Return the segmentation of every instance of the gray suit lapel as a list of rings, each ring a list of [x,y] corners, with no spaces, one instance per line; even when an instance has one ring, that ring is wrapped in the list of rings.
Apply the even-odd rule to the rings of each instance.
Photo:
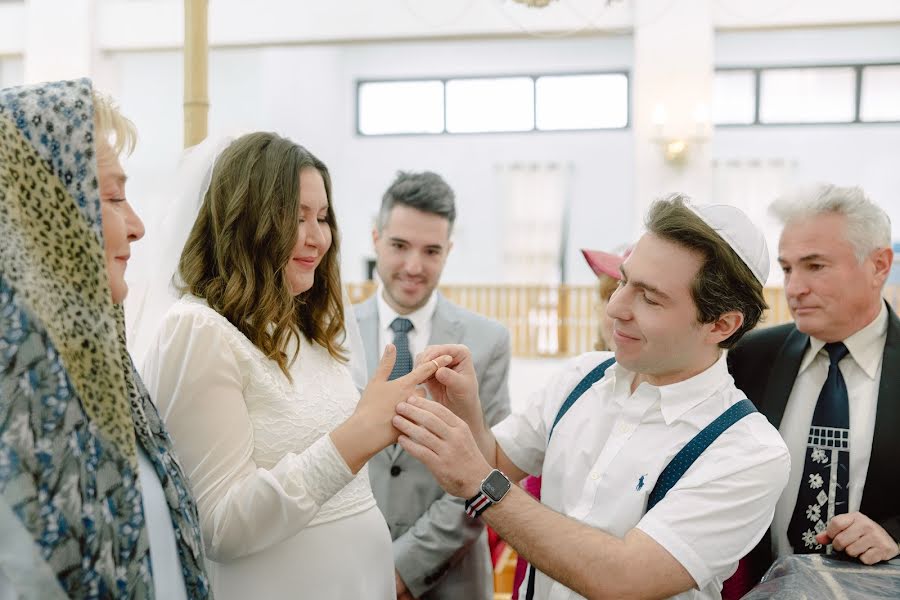
[[[429,345],[454,343],[458,343],[462,341],[464,330],[456,308],[440,294],[436,292],[438,294],[435,312],[432,318],[432,326],[429,341]]]
[[[377,306],[375,297],[373,297],[355,307],[355,313],[363,343],[365,349],[368,377],[370,380],[380,359],[378,350],[379,328]]]

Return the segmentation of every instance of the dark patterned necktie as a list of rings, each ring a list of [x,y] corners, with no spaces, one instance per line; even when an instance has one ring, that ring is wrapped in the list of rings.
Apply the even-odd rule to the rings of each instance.
[[[408,374],[412,369],[413,362],[409,346],[408,332],[413,329],[413,324],[409,319],[398,317],[389,325],[394,334],[393,344],[396,346],[396,360],[393,368],[389,376],[389,380]]]
[[[787,532],[789,541],[795,553],[831,553],[831,546],[825,547],[816,541],[815,536],[825,530],[830,519],[836,515],[848,512],[849,468],[849,404],[847,388],[837,363],[850,352],[842,342],[825,344],[830,361],[827,377],[818,398],[809,433],[805,464],[797,501]]]

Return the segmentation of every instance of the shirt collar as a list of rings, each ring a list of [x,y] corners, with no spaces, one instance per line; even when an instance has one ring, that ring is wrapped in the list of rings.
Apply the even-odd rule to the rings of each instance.
[[[391,331],[390,326],[394,319],[400,316],[410,320],[413,325],[414,331],[422,331],[426,329],[426,325],[431,321],[437,306],[437,293],[432,292],[426,304],[414,311],[408,314],[400,315],[388,304],[384,298],[384,289],[383,284],[378,287],[376,295],[376,301],[380,326],[384,331]]]
[[[870,379],[874,379],[883,353],[887,330],[888,316],[886,304],[882,302],[881,310],[873,321],[847,338],[843,341],[853,359]],[[826,342],[810,336],[810,344],[800,366],[799,373],[804,372],[823,349]]]
[[[635,391],[635,395],[642,389],[649,391],[659,398],[661,412],[666,424],[669,425],[689,411],[711,397],[732,380],[728,372],[725,352],[721,352],[716,362],[704,371],[686,380],[663,386],[654,386],[646,382],[641,383]],[[616,379],[617,402],[622,406],[630,396],[630,386],[635,375],[617,363],[614,372]]]

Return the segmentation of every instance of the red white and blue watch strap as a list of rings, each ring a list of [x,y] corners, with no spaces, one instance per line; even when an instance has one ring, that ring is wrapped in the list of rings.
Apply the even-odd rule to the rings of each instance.
[[[468,516],[474,519],[480,518],[480,515],[495,502],[480,489],[477,494],[465,502],[465,511]]]

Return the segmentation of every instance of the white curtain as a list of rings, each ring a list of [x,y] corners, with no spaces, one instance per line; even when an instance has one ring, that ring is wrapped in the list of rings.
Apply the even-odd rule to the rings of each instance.
[[[558,284],[561,280],[561,251],[567,225],[567,200],[570,166],[558,163],[535,163],[502,164],[496,168],[503,210],[502,241],[504,282],[515,283]]]
[[[518,315],[525,323],[536,342],[538,353],[553,355],[559,350],[559,285],[562,280],[562,259],[567,236],[569,183],[571,164],[528,162],[496,166],[503,213],[501,236],[503,279],[507,284],[538,284],[537,297],[529,297],[527,308]]]
[[[791,159],[777,158],[765,159],[730,159],[713,161],[713,202],[732,205],[746,212],[749,217],[763,229],[769,249],[771,267],[767,285],[781,285],[783,277],[776,263],[778,243],[781,226],[775,219],[768,214],[768,207],[776,198],[787,192],[796,185],[797,162]]]

